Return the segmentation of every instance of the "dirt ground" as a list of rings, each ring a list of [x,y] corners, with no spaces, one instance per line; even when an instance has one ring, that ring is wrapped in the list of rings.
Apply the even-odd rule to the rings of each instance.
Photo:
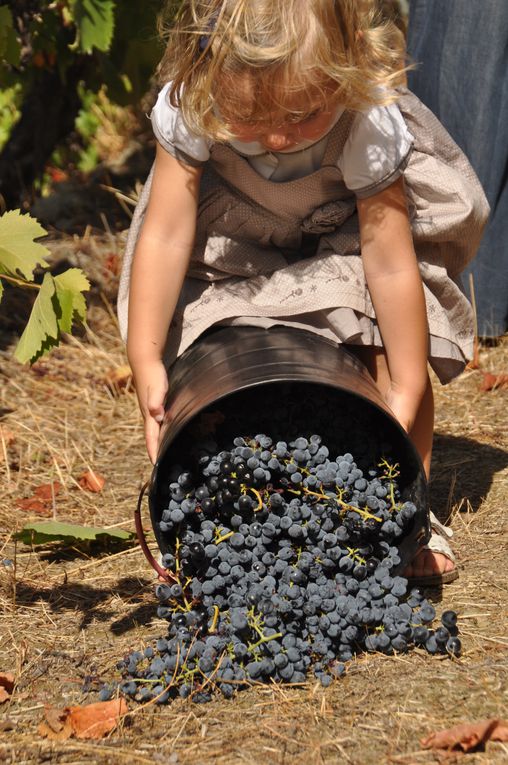
[[[140,648],[165,632],[165,623],[157,618],[153,576],[138,546],[104,552],[57,547],[35,548],[14,542],[12,534],[28,522],[45,519],[19,505],[18,500],[31,497],[38,486],[58,480],[62,488],[49,502],[49,516],[64,521],[132,530],[134,509],[139,487],[151,473],[142,440],[141,422],[133,391],[112,392],[104,380],[110,371],[126,363],[113,312],[122,234],[87,234],[53,242],[54,261],[84,267],[95,284],[90,297],[89,327],[33,367],[21,367],[10,358],[24,309],[10,292],[2,309],[3,333],[0,340],[0,470],[2,475],[0,579],[0,672],[13,672],[17,681],[11,700],[0,705],[0,761],[7,763],[167,763],[171,765],[248,765],[405,764],[441,762],[440,757],[420,748],[420,739],[433,731],[465,721],[508,716],[508,513],[508,465],[507,390],[480,391],[484,371],[508,373],[508,337],[497,347],[480,349],[481,369],[468,371],[445,389],[436,384],[437,416],[431,497],[435,512],[451,519],[461,578],[433,595],[439,611],[449,607],[458,610],[464,651],[460,660],[431,657],[420,651],[393,657],[367,655],[351,662],[346,675],[325,690],[310,681],[302,688],[257,687],[241,693],[231,702],[219,698],[203,706],[180,700],[162,708],[130,706],[130,714],[116,731],[98,743],[73,739],[52,743],[37,732],[46,705],[61,707],[94,702],[101,683],[117,678],[115,663],[128,651]],[[508,745],[489,743],[486,751],[465,756],[469,764],[508,763]],[[102,491],[94,494],[80,487],[78,477],[91,469],[107,479]]]

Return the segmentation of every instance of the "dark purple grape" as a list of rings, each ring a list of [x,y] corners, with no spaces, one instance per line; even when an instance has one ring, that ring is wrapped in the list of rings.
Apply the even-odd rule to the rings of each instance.
[[[213,498],[209,497],[203,499],[200,504],[202,512],[205,514],[208,514],[212,513],[215,508],[215,504],[216,504]]]
[[[459,638],[455,636],[451,636],[446,643],[446,651],[451,655],[456,657],[460,656],[462,644]]]
[[[232,471],[236,468],[235,467],[232,462],[228,459],[224,459],[220,464],[220,470],[221,474],[226,475],[230,475]]]
[[[206,483],[207,487],[211,494],[214,494],[219,488],[219,481],[217,477],[216,476],[212,476],[207,479]]]
[[[374,557],[370,557],[366,562],[367,573],[370,574],[374,572],[377,568],[378,567],[380,562],[378,558]]]
[[[239,497],[238,502],[239,512],[247,512],[252,510],[254,503],[253,499],[249,495],[245,494]]]
[[[240,482],[239,480],[234,478],[230,478],[229,480],[228,478],[228,483],[227,487],[233,496],[238,496],[240,492]]]
[[[452,610],[448,610],[443,612],[441,619],[443,626],[449,630],[455,628],[457,624],[457,613]]]
[[[354,567],[352,574],[353,576],[357,581],[362,581],[366,578],[367,574],[367,569],[366,565],[361,564]]]
[[[189,545],[189,552],[193,560],[197,562],[205,559],[205,555],[204,546],[198,542],[194,542]]]

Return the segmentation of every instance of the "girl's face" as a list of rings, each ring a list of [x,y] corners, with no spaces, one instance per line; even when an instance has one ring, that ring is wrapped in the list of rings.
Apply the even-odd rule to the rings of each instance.
[[[336,117],[337,110],[326,107],[322,109],[317,108],[305,118],[299,121],[290,121],[278,123],[268,123],[254,124],[232,121],[228,122],[228,128],[240,142],[259,142],[266,150],[279,152],[290,151],[303,143],[317,141],[329,131]]]
[[[278,109],[279,114],[268,115],[266,120],[252,122],[238,115],[251,113],[254,96],[249,78],[238,78],[228,84],[234,84],[236,91],[234,99],[230,103],[231,113],[228,108],[221,107],[221,116],[225,120],[228,129],[237,140],[246,143],[257,142],[266,150],[280,152],[297,150],[300,145],[316,142],[330,130],[337,118],[339,110],[338,105],[327,103],[321,94],[311,97],[305,92],[291,94],[284,105],[285,109]]]

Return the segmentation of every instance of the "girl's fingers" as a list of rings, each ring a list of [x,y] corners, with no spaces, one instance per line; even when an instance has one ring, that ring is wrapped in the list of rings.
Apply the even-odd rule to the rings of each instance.
[[[148,454],[152,464],[155,464],[157,458],[158,444],[160,429],[160,425],[152,416],[148,415],[145,420],[145,437]]]
[[[150,387],[149,386],[147,396],[147,408],[149,416],[153,418],[158,423],[162,423],[164,415],[164,408],[163,404],[167,390],[167,385],[158,388]]]

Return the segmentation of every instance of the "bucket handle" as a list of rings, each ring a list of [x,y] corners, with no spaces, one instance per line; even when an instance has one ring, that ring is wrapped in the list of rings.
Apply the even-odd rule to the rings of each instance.
[[[142,525],[141,514],[141,506],[146,490],[150,484],[148,480],[142,487],[139,495],[136,509],[134,515],[135,526],[137,538],[143,553],[149,564],[161,578],[168,582],[173,581],[167,570],[160,565],[153,556],[148,546]]]

